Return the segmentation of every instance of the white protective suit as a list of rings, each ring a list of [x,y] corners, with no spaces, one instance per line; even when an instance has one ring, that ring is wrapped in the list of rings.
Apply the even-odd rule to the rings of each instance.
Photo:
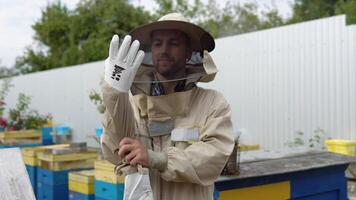
[[[158,200],[204,200],[213,198],[213,184],[220,174],[234,147],[230,107],[222,95],[217,91],[194,87],[188,90],[160,96],[151,96],[144,92],[150,90],[149,86],[142,84],[134,84],[131,88],[131,93],[123,93],[115,90],[103,80],[102,89],[106,110],[103,116],[104,133],[102,137],[102,147],[105,158],[115,164],[122,164],[117,155],[118,145],[122,137],[136,137],[143,143],[148,150],[149,156],[149,176],[154,198]],[[212,80],[216,72],[210,56],[205,51],[204,58],[204,67],[194,66],[193,71],[205,71],[205,75],[201,76],[198,81],[208,82]],[[141,66],[134,80],[147,80],[152,79],[152,67]],[[118,169],[118,173],[129,174],[139,171],[136,166],[122,165]],[[144,184],[143,193],[148,195],[148,186]],[[137,181],[141,178],[136,174],[132,179]],[[193,68],[187,67],[187,71]]]

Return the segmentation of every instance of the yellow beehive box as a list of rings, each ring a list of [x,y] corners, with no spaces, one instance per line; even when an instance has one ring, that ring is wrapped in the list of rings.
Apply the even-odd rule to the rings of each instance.
[[[65,170],[75,169],[88,168],[92,168],[94,167],[94,163],[97,159],[98,158],[98,154],[97,150],[91,149],[89,149],[89,150],[77,152],[73,152],[60,154],[54,154],[50,152],[46,151],[38,154],[38,166],[45,169],[54,171]],[[59,151],[62,148],[58,148]]]
[[[25,164],[33,166],[38,166],[38,163],[37,154],[45,151],[49,149],[60,148],[64,147],[68,147],[70,145],[68,144],[61,144],[57,145],[51,145],[34,147],[24,148],[21,149],[22,154]]]
[[[98,159],[96,158],[92,158],[94,159],[89,159],[74,161],[68,161],[52,162],[41,160],[38,161],[38,166],[42,167],[41,168],[53,171],[69,170],[80,169],[89,168],[93,168],[94,166],[94,162]]]
[[[28,144],[41,144],[42,140],[41,141],[42,134],[40,130],[21,130],[17,131],[10,131],[0,132],[0,142],[3,144],[9,145]]]
[[[331,152],[343,154],[347,155],[356,156],[356,141],[352,140],[345,140],[331,139],[325,141],[327,148],[327,150]]]
[[[105,160],[99,160],[95,162],[95,179],[97,180],[106,182],[114,184],[123,183],[124,183],[125,177],[116,175],[114,171],[115,169],[115,165],[114,165],[109,162]]]
[[[290,199],[291,188],[289,180],[284,182],[274,183],[270,184],[266,184],[255,186],[236,189],[230,190],[221,191],[219,194],[219,200],[229,200],[233,199],[246,200],[253,200],[258,199],[269,200],[273,200],[280,199],[278,200]]]
[[[27,157],[23,156],[23,160],[26,165],[34,166],[34,167],[38,166],[38,163],[37,158],[31,157]]]
[[[245,144],[239,144],[240,151],[249,151],[260,150],[260,145],[258,144],[253,144],[249,145]]]
[[[69,186],[69,190],[71,191],[90,195],[90,194],[94,194],[94,170],[85,170],[81,171],[71,172],[69,174],[69,183],[68,181]]]
[[[45,152],[38,154],[38,158],[41,160],[52,162],[74,161],[79,160],[96,159],[98,155],[98,152],[93,150],[87,150],[89,151],[76,152],[72,153],[60,154],[54,154],[47,152]]]
[[[37,157],[37,154],[41,152],[43,152],[49,149],[61,148],[68,147],[69,147],[69,144],[59,144],[55,145],[48,145],[44,146],[32,147],[23,148],[21,149],[23,157],[24,156],[33,157]]]

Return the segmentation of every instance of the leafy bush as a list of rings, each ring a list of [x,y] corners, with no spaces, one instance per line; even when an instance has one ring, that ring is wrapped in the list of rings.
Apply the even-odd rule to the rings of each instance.
[[[9,121],[7,127],[8,130],[14,130],[33,129],[37,129],[43,127],[48,121],[52,119],[52,115],[43,116],[38,113],[38,111],[34,110],[30,110],[29,108],[31,101],[31,97],[28,96],[22,93],[20,93],[18,97],[18,100],[16,105],[15,108],[9,110]]]
[[[296,131],[295,136],[292,140],[286,143],[286,146],[290,147],[307,146],[311,148],[325,149],[325,147],[324,143],[325,139],[330,139],[327,135],[326,131],[320,128],[317,128],[317,129],[313,131],[313,133],[312,137],[307,140],[305,140],[305,137],[304,132],[300,131]]]
[[[5,109],[6,103],[5,104],[5,99],[8,93],[10,88],[14,86],[11,83],[11,79],[5,78],[7,79],[4,79],[0,89],[0,117],[2,117]]]
[[[105,105],[103,104],[103,100],[101,95],[93,89],[90,91],[89,98],[97,107],[98,112],[101,114],[105,112]]]

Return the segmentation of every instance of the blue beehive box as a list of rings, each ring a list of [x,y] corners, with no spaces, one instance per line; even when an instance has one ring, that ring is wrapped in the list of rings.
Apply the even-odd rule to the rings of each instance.
[[[0,145],[0,149],[5,148],[20,148],[33,147],[40,146],[43,144],[20,144],[16,145]]]
[[[35,166],[25,165],[30,179],[31,184],[35,194],[36,196],[36,190],[37,186],[36,188],[37,182],[37,170]]]
[[[69,200],[95,200],[95,195],[93,194],[89,195],[76,192],[74,192],[70,191],[69,196]]]
[[[40,200],[63,200],[68,199],[69,195],[68,186],[68,176],[69,170],[57,171],[52,171],[48,170],[38,167],[37,174],[37,199]]]
[[[72,171],[83,170],[83,169],[68,170],[56,171],[47,170],[40,167],[38,167],[37,170],[37,199],[40,200],[65,200],[69,199],[68,177],[68,173]]]
[[[53,130],[53,128],[51,127],[46,127],[41,129],[42,133],[42,144],[45,145],[49,145],[54,144],[53,141],[53,135],[52,137],[51,133]]]
[[[64,200],[68,199],[68,184],[61,184],[51,185],[45,184],[41,182],[38,182],[37,185],[37,200]]]
[[[101,136],[103,132],[103,128],[96,128],[95,131],[97,137],[101,137]]]
[[[68,184],[68,176],[69,170],[56,171],[52,171],[48,170],[38,167],[37,174],[37,181],[42,183],[51,185],[62,184]]]
[[[57,134],[60,135],[65,135],[70,134],[70,130],[71,131],[69,127],[67,126],[56,126],[55,129]]]
[[[95,198],[98,199],[104,199],[111,200],[109,199],[121,200],[123,199],[124,189],[124,184],[114,184],[102,181],[95,180],[94,186],[95,190]]]

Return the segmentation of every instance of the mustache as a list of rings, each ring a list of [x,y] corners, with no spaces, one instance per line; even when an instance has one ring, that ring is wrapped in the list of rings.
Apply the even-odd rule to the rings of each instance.
[[[164,54],[159,55],[157,59],[160,60],[172,60],[172,59],[168,54],[164,53]]]

